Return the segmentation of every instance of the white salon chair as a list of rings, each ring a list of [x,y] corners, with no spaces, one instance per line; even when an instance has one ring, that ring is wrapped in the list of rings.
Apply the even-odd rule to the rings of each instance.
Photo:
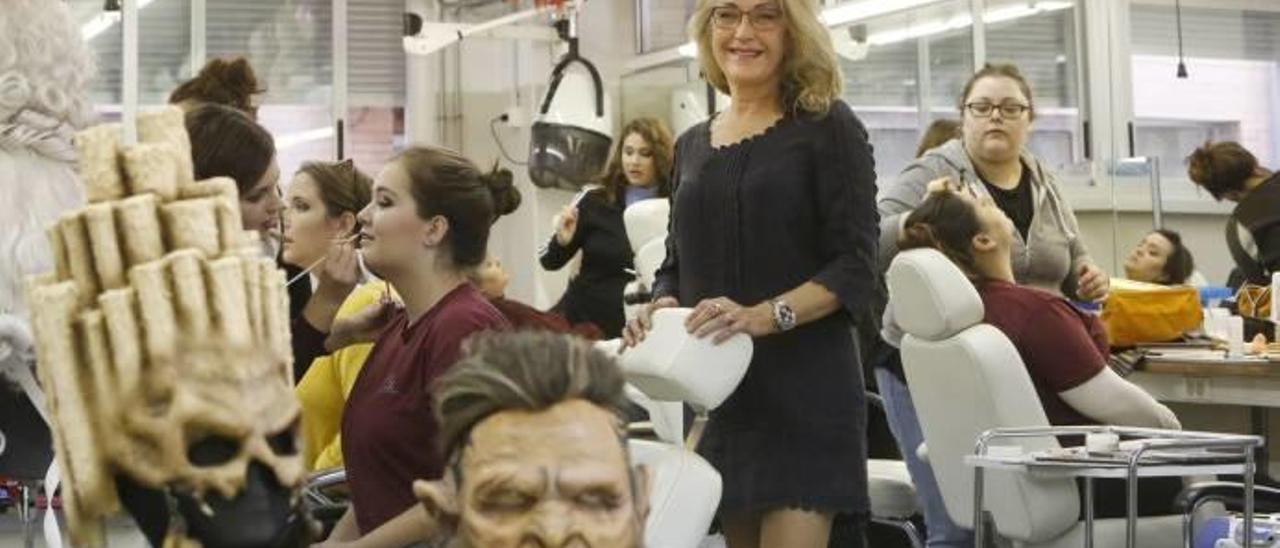
[[[754,349],[750,336],[738,335],[718,346],[707,339],[695,339],[683,328],[690,309],[667,308],[655,311],[652,328],[642,343],[619,354],[620,340],[597,342],[598,348],[617,357],[627,379],[629,397],[648,412],[657,441],[630,440],[633,463],[646,465],[651,475],[650,513],[646,528],[645,546],[652,548],[694,548],[705,539],[719,504],[722,487],[720,475],[710,465],[687,446],[684,434],[684,403],[701,413],[714,409],[732,394],[746,373]]]
[[[627,235],[633,251],[636,279],[624,287],[624,316],[628,322],[633,319],[650,299],[650,293],[653,287],[655,273],[665,259],[665,243],[670,210],[669,199],[650,199],[637,202],[626,208],[623,214]]]
[[[1019,353],[1002,332],[982,322],[985,309],[972,283],[943,254],[927,248],[899,253],[888,270],[888,284],[895,317],[906,333],[901,346],[903,364],[926,442],[928,458],[938,481],[948,514],[960,526],[973,528],[973,470],[964,464],[963,457],[973,454],[979,434],[993,428],[1049,426],[1047,419]],[[1084,531],[1076,484],[1070,479],[1042,479],[1019,473],[987,471],[985,482],[985,506],[993,519],[999,536],[1018,547],[1082,547]],[[1166,548],[1181,545],[1180,515],[1139,519],[1138,546]],[[1125,545],[1125,519],[1100,519],[1095,521],[1095,545],[1102,547]],[[1026,453],[1058,447],[1056,438],[1016,440]]]

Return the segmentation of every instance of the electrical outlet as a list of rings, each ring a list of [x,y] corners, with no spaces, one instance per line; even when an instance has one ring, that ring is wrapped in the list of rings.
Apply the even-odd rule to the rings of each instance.
[[[505,111],[503,115],[507,126],[519,129],[525,128],[530,126],[532,121],[529,112],[526,108],[519,106],[512,106]]]

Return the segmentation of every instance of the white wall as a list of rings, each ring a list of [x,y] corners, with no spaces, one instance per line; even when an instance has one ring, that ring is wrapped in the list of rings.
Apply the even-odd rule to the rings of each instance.
[[[461,123],[461,140],[456,144],[466,156],[485,167],[501,157],[490,130],[490,120],[518,102],[531,114],[541,102],[553,66],[561,52],[559,48],[553,53],[546,43],[478,40],[461,45],[462,116],[450,123]],[[571,192],[536,188],[528,179],[526,168],[502,160],[502,164],[514,172],[524,199],[520,209],[497,223],[491,236],[490,251],[502,259],[511,277],[508,296],[543,309],[548,308],[558,300],[567,282],[569,267],[554,273],[543,271],[537,262],[537,248],[551,236],[551,218],[573,197]],[[619,112],[619,81],[624,62],[634,54],[634,13],[630,2],[608,0],[588,2],[580,18],[580,52],[600,70],[614,114]],[[524,162],[528,153],[528,128],[505,127],[500,124],[496,132],[513,159]],[[519,98],[515,91],[518,72]]]

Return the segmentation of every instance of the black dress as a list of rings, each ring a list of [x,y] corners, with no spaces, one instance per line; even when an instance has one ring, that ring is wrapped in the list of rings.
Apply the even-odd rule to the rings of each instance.
[[[583,254],[580,272],[570,282],[560,302],[552,309],[573,324],[592,322],[609,338],[619,337],[624,324],[623,293],[626,284],[633,280],[633,255],[623,220],[623,209],[618,203],[609,203],[602,191],[594,191],[585,196],[578,205],[579,212],[577,230],[568,245],[560,245],[554,234],[540,255],[541,265],[548,270],[560,270],[580,249]]]
[[[693,306],[703,299],[723,296],[747,307],[771,299],[812,280],[836,294],[842,308],[825,318],[784,333],[756,339],[752,362],[741,385],[722,406],[714,411],[698,450],[722,473],[724,489],[720,510],[722,514],[793,508],[826,512],[867,512],[864,384],[853,334],[853,318],[871,304],[875,281],[878,232],[874,163],[864,127],[845,103],[837,101],[825,117],[788,116],[761,135],[724,148],[712,149],[708,122],[694,127],[681,136],[676,147],[672,218],[667,243],[667,260],[657,274],[655,296],[674,295],[683,306]]]

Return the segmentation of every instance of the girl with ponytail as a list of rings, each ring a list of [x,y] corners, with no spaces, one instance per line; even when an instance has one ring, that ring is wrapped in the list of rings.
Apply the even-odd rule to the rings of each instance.
[[[332,350],[354,343],[373,342],[372,350],[352,386],[341,421],[342,450],[353,504],[335,528],[329,540],[342,542],[364,538],[372,545],[401,546],[426,539],[431,528],[410,487],[415,479],[440,479],[445,464],[438,444],[439,427],[427,389],[459,359],[462,342],[476,332],[507,328],[510,324],[469,281],[469,274],[485,260],[490,228],[495,219],[518,208],[521,198],[509,170],[496,168],[486,173],[458,153],[441,148],[423,147],[406,150],[391,161],[374,181],[372,202],[359,213],[359,243],[366,266],[396,291],[399,303],[387,297],[350,317],[335,321],[325,347]]]

